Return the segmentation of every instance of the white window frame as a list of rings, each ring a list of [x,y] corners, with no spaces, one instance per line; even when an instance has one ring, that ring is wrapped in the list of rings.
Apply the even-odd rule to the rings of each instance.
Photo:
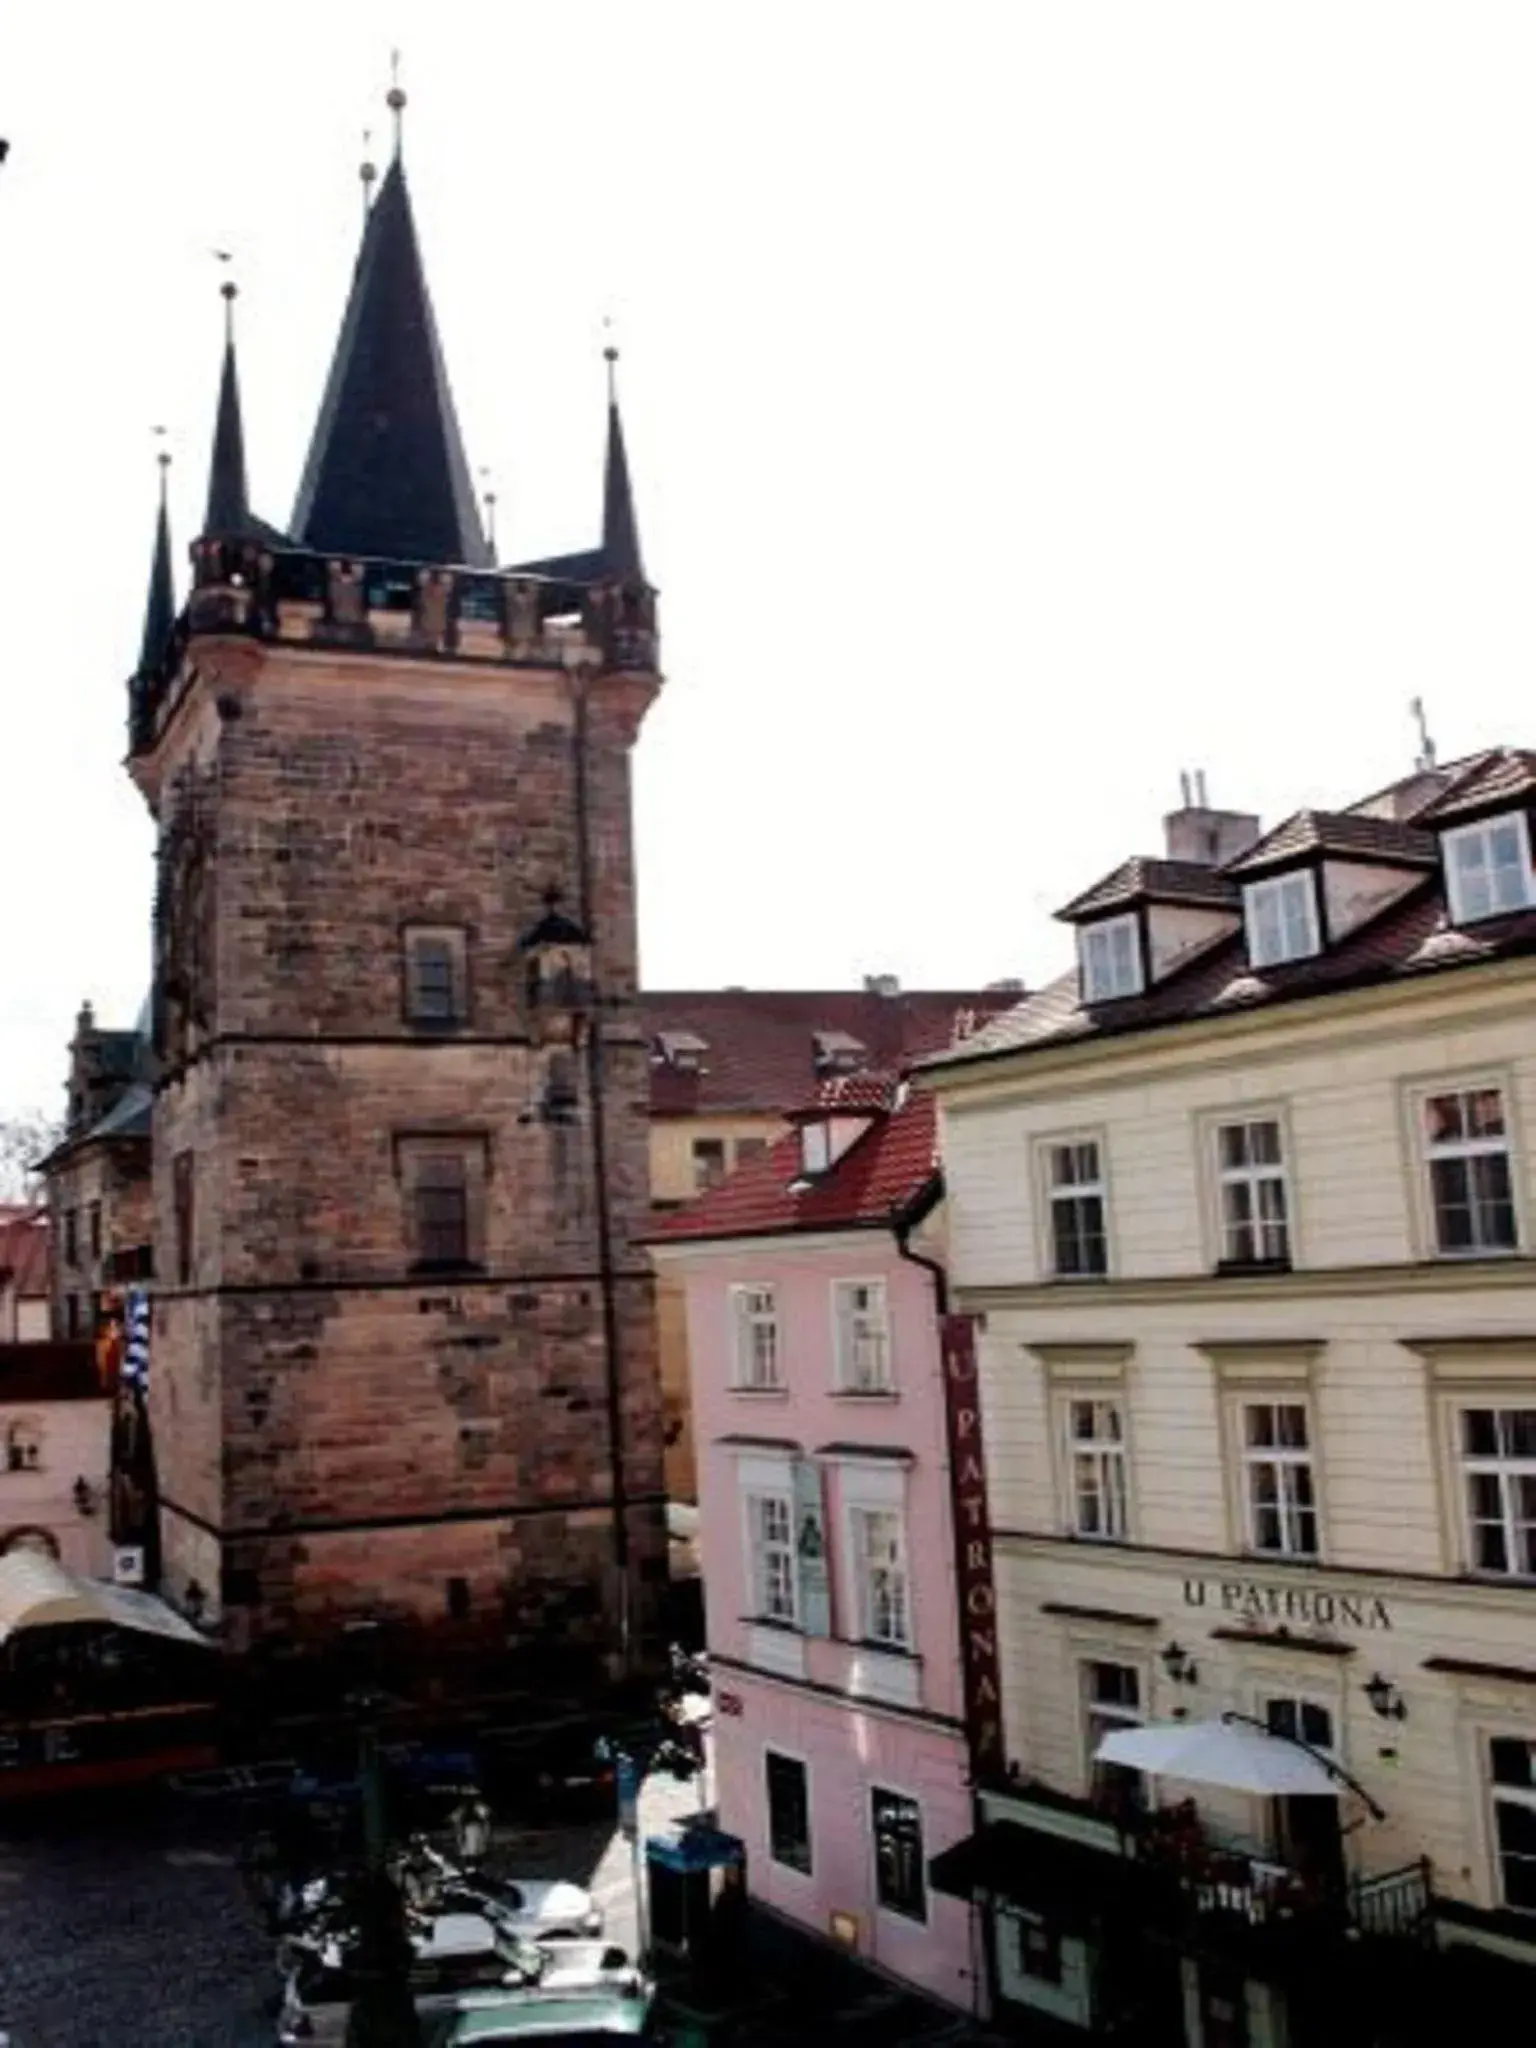
[[[800,1627],[797,1558],[795,1544],[795,1506],[792,1486],[787,1484],[780,1490],[755,1480],[743,1484],[746,1579],[750,1605],[749,1619],[784,1628]],[[765,1508],[782,1508],[784,1525],[783,1540],[770,1548],[787,1560],[787,1573],[782,1586],[785,1593],[784,1611],[774,1611],[769,1602],[770,1584],[768,1570],[769,1548],[762,1541]]]
[[[878,1781],[871,1775],[866,1777],[861,1787],[870,1871],[870,1896],[877,1914],[906,1926],[926,1926],[930,1922],[932,1891],[927,1872],[928,1852],[930,1838],[924,1801],[919,1794],[882,1776]],[[918,1858],[923,1906],[921,1914],[913,1914],[887,1904],[880,1897],[879,1851],[874,1822],[874,1797],[877,1792],[905,1802],[917,1810],[919,1840],[922,1852]]]
[[[1236,1401],[1237,1444],[1239,1460],[1239,1483],[1247,1554],[1257,1557],[1317,1561],[1323,1557],[1322,1512],[1313,1403],[1302,1391],[1293,1388],[1261,1389],[1244,1389]],[[1305,1446],[1251,1445],[1248,1430],[1249,1410],[1292,1408],[1301,1411],[1306,1438]],[[1276,1510],[1283,1541],[1278,1547],[1259,1544],[1258,1523],[1261,1505]],[[1276,1497],[1274,1503],[1260,1503],[1255,1492],[1255,1475],[1262,1466],[1272,1467],[1276,1475]],[[1310,1515],[1314,1532],[1314,1546],[1306,1550],[1290,1539],[1302,1515]],[[1294,1498],[1294,1486],[1285,1476],[1303,1466],[1307,1470],[1310,1498],[1305,1504]]]
[[[771,1281],[735,1283],[730,1289],[732,1349],[732,1372],[730,1384],[733,1391],[753,1393],[781,1393],[785,1391],[776,1286]],[[762,1370],[766,1353],[767,1371]],[[766,1296],[767,1307],[760,1305]]]
[[[854,1580],[859,1641],[877,1648],[907,1652],[913,1651],[911,1580],[904,1505],[856,1500],[847,1505],[851,1575]],[[876,1596],[875,1581],[877,1572],[889,1570],[895,1584],[891,1600],[899,1624],[894,1630],[880,1631],[875,1625]],[[879,1565],[872,1556],[869,1541],[870,1526],[877,1518],[894,1525],[894,1561]]]
[[[833,1385],[835,1393],[865,1396],[892,1396],[896,1392],[888,1284],[883,1276],[840,1276],[831,1282],[831,1302],[833,1349]],[[860,1308],[854,1298],[860,1289],[868,1292],[870,1301]],[[860,1365],[861,1346],[865,1363]]]
[[[831,1141],[829,1124],[823,1119],[804,1123],[801,1128],[801,1169],[806,1175],[815,1176],[826,1172],[831,1164]]]
[[[1505,1910],[1528,1914],[1536,1913],[1536,1907],[1510,1905],[1505,1888],[1504,1857],[1499,1844],[1496,1806],[1504,1802],[1521,1807],[1536,1815],[1536,1789],[1502,1785],[1494,1780],[1492,1746],[1494,1740],[1518,1740],[1536,1749],[1536,1739],[1528,1729],[1496,1729],[1480,1736],[1481,1772],[1488,1796],[1487,1807],[1488,1844],[1496,1896]]]
[[[1430,1257],[1447,1260],[1518,1255],[1524,1242],[1524,1223],[1520,1198],[1520,1157],[1514,1118],[1514,1094],[1504,1076],[1468,1077],[1454,1077],[1417,1086],[1411,1093],[1410,1105],[1423,1210],[1424,1242]],[[1432,1168],[1436,1161],[1470,1160],[1502,1154],[1506,1160],[1513,1231],[1512,1244],[1474,1244],[1463,1248],[1442,1245]],[[1466,1138],[1436,1142],[1431,1138],[1427,1119],[1430,1102],[1449,1097],[1468,1097],[1495,1092],[1499,1097],[1503,1128],[1499,1138]]]
[[[1285,1121],[1276,1110],[1259,1109],[1211,1117],[1209,1126],[1214,1178],[1218,1262],[1226,1267],[1290,1261],[1294,1258],[1294,1223],[1288,1155],[1288,1134]],[[1273,1127],[1278,1140],[1278,1162],[1229,1166],[1224,1159],[1224,1135],[1235,1129],[1247,1133],[1260,1126]],[[1228,1190],[1246,1188],[1250,1212],[1246,1223],[1233,1221],[1228,1214]],[[1262,1191],[1266,1186],[1279,1188],[1279,1220],[1262,1217]],[[1233,1247],[1238,1235],[1245,1229],[1253,1235],[1254,1257],[1240,1258]],[[1280,1250],[1266,1250],[1266,1236],[1278,1227],[1284,1241]]]
[[[1446,887],[1452,922],[1459,926],[1518,911],[1536,903],[1536,874],[1533,870],[1528,817],[1522,810],[1498,814],[1446,830],[1441,836],[1441,850]],[[1516,901],[1495,901],[1494,877],[1502,871],[1489,857],[1493,835],[1513,828],[1517,839],[1520,894]],[[1477,887],[1487,889],[1487,903],[1478,907],[1468,901],[1470,877],[1457,865],[1461,849],[1479,846],[1483,853]]]
[[[1340,1759],[1341,1714],[1339,1701],[1326,1699],[1319,1694],[1300,1691],[1276,1681],[1263,1683],[1256,1704],[1256,1718],[1269,1727],[1269,1707],[1284,1701],[1297,1709],[1298,1732],[1300,1740],[1305,1743],[1308,1739],[1300,1732],[1301,1710],[1310,1709],[1325,1715],[1329,1723],[1330,1741],[1325,1745],[1307,1744],[1319,1755],[1338,1763]]]
[[[1243,885],[1244,920],[1250,966],[1257,968],[1270,967],[1317,955],[1321,949],[1316,876],[1311,868],[1285,872]],[[1293,946],[1291,926],[1295,902],[1304,905],[1302,944]],[[1269,944],[1264,924],[1273,916],[1275,944]]]
[[[1140,917],[1133,912],[1080,925],[1078,932],[1080,999],[1086,1006],[1136,996],[1144,991],[1145,981]]]
[[[1126,1404],[1120,1385],[1109,1386],[1064,1387],[1058,1395],[1059,1422],[1063,1446],[1064,1503],[1069,1531],[1078,1539],[1096,1542],[1125,1542],[1131,1533],[1129,1425]],[[1091,1465],[1094,1484],[1101,1506],[1101,1526],[1095,1530],[1084,1525],[1083,1463]],[[1100,1436],[1097,1428],[1100,1409],[1113,1410],[1118,1420],[1118,1435]],[[1094,1433],[1088,1438],[1079,1437],[1076,1428],[1080,1408],[1093,1410]],[[1115,1504],[1106,1515],[1105,1503]]]
[[[1078,1647],[1076,1655],[1079,1720],[1084,1753],[1084,1785],[1087,1796],[1093,1797],[1098,1768],[1095,1755],[1099,1739],[1113,1727],[1135,1727],[1145,1725],[1150,1695],[1149,1675],[1144,1663],[1107,1649]],[[1138,1704],[1134,1709],[1113,1703],[1100,1703],[1092,1698],[1090,1690],[1090,1669],[1097,1664],[1130,1671],[1135,1676]],[[1103,1724],[1096,1735],[1092,1724],[1096,1718]],[[1146,1773],[1138,1773],[1144,1784]]]
[[[1110,1213],[1108,1158],[1103,1131],[1086,1130],[1042,1135],[1036,1142],[1037,1182],[1041,1192],[1041,1232],[1042,1270],[1049,1279],[1070,1282],[1094,1282],[1108,1277],[1113,1269],[1113,1238]],[[1099,1200],[1103,1257],[1102,1270],[1083,1272],[1064,1271],[1058,1264],[1055,1219],[1058,1205],[1095,1198]],[[1058,1184],[1055,1178],[1056,1153],[1064,1151],[1078,1152],[1088,1147],[1094,1148],[1096,1176],[1093,1180]]]
[[[1533,1560],[1536,1565],[1536,1515],[1528,1521],[1518,1513],[1515,1495],[1517,1482],[1524,1477],[1536,1484],[1536,1457],[1503,1453],[1473,1453],[1466,1450],[1463,1416],[1474,1411],[1485,1412],[1536,1411],[1536,1392],[1529,1392],[1524,1400],[1513,1391],[1503,1396],[1470,1396],[1456,1399],[1452,1418],[1465,1558],[1470,1571],[1495,1582],[1531,1583],[1536,1571],[1521,1571],[1514,1562],[1521,1555],[1520,1530],[1529,1528]],[[1500,1523],[1507,1562],[1503,1569],[1479,1561],[1476,1530],[1491,1518],[1474,1515],[1470,1484],[1475,1474],[1496,1479],[1500,1497]]]

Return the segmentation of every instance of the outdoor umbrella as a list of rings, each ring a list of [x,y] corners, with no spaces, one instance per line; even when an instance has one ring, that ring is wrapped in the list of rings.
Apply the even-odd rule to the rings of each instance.
[[[1096,1759],[1183,1781],[1261,1795],[1338,1795],[1339,1785],[1324,1764],[1304,1747],[1255,1727],[1219,1719],[1199,1722],[1173,1722],[1121,1728],[1105,1737],[1096,1751]]]

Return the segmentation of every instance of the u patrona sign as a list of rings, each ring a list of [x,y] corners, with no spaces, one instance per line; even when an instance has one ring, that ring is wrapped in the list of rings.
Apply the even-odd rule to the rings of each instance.
[[[974,1318],[950,1313],[941,1320],[941,1340],[956,1556],[956,1571],[967,1733],[973,1777],[980,1781],[1001,1776],[1005,1759],[1001,1714],[998,1642],[991,1538],[986,1489]]]

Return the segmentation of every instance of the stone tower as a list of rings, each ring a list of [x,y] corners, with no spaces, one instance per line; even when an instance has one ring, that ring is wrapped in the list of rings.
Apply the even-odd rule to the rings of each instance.
[[[294,513],[283,533],[248,505],[231,287],[208,501],[186,606],[174,609],[164,524],[158,530],[142,657],[130,687],[130,769],[157,822],[154,1163],[156,1292],[149,1392],[159,1474],[165,1591],[219,1622],[229,1643],[323,1639],[363,1615],[533,1650],[557,1641],[639,1658],[666,1570],[660,1407],[649,1273],[634,1244],[647,1208],[647,1057],[638,1028],[629,752],[658,683],[653,595],[644,578],[611,369],[603,541],[586,553],[498,569],[475,505],[398,150],[372,204]]]

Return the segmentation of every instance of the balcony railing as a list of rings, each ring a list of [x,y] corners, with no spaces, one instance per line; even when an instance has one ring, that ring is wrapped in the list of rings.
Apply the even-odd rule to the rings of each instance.
[[[1332,1877],[1234,1851],[1212,1841],[1198,1818],[1184,1808],[1148,1815],[1137,1831],[1135,1858],[1160,1885],[1165,1901],[1178,1918],[1206,1926],[1312,1936],[1329,1933],[1349,1938],[1430,1939],[1432,1930],[1432,1869],[1427,1859],[1370,1877]]]

